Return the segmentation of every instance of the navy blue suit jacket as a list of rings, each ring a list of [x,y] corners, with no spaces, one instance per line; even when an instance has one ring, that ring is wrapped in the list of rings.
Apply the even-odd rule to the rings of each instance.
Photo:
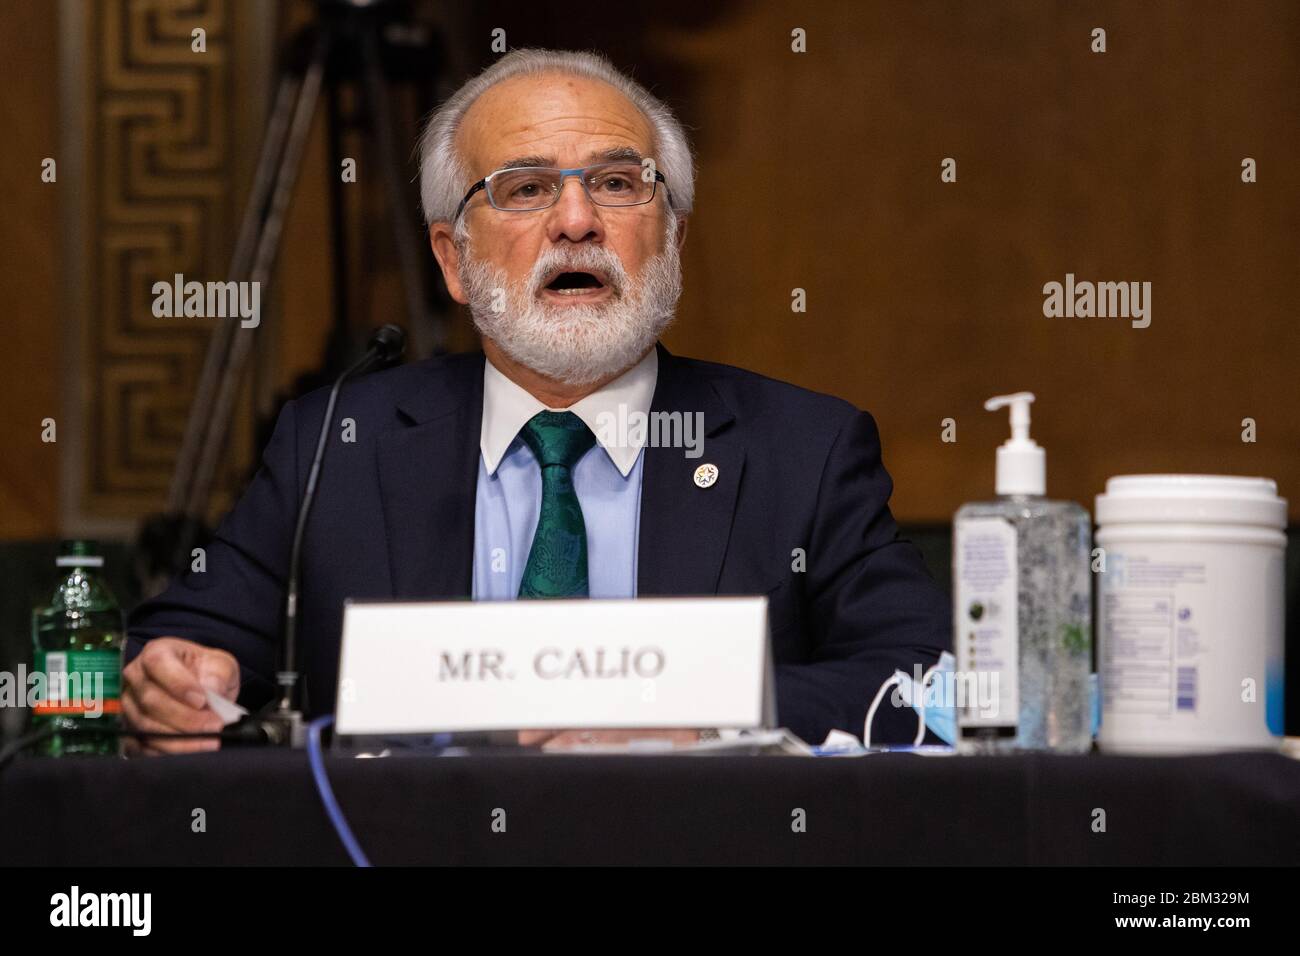
[[[814,743],[835,727],[861,736],[866,709],[882,682],[897,668],[929,667],[951,643],[949,603],[912,544],[900,538],[888,505],[893,483],[882,463],[878,432],[872,417],[843,401],[731,367],[673,356],[661,347],[652,411],[704,413],[703,458],[686,458],[681,448],[646,447],[639,533],[638,595],[758,594],[769,597],[778,722]],[[371,375],[344,387],[304,544],[299,632],[305,710],[309,716],[333,711],[344,599],[467,599],[471,582],[484,356],[476,353],[428,360]],[[180,575],[162,595],[137,607],[129,621],[128,659],[151,637],[174,635],[230,651],[242,665],[241,703],[254,708],[271,698],[291,537],[325,406],[325,390],[286,405],[254,480],[206,547],[206,571]],[[917,730],[915,714],[884,702],[873,726],[873,739],[910,740]],[[708,490],[696,487],[692,476],[702,461],[717,465],[720,477]],[[338,441],[343,418],[355,420],[355,442]]]

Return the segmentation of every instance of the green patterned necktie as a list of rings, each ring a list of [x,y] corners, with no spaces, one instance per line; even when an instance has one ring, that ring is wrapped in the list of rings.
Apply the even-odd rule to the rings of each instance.
[[[595,444],[595,437],[582,420],[571,412],[541,411],[525,424],[519,435],[537,458],[542,476],[542,497],[539,519],[519,591],[520,598],[588,597],[588,558],[585,525],[579,501],[573,485],[572,467]]]

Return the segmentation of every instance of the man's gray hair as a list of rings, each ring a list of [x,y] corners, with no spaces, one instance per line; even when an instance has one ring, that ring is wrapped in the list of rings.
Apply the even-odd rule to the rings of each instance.
[[[419,171],[423,212],[426,224],[451,221],[460,202],[472,184],[471,175],[455,147],[455,137],[469,108],[489,88],[512,77],[552,73],[585,77],[605,82],[626,96],[648,120],[654,131],[653,157],[657,169],[663,173],[671,193],[673,209],[679,216],[689,213],[693,205],[694,169],[690,146],[683,128],[670,109],[641,85],[615,68],[606,58],[596,53],[539,49],[519,49],[510,52],[464,84],[432,114],[421,135],[419,145]]]

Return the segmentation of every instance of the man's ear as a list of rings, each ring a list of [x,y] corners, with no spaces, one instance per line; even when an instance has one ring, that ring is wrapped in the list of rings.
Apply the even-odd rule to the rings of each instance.
[[[429,235],[431,248],[440,268],[449,293],[453,300],[463,305],[468,304],[468,299],[459,278],[460,253],[453,238],[453,228],[450,222],[434,222],[429,227]]]
[[[676,243],[679,251],[683,248],[686,236],[688,223],[688,217],[684,215],[677,217]]]

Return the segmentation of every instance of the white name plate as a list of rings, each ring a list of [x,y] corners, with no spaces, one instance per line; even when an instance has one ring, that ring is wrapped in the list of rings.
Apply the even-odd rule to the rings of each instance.
[[[760,728],[774,726],[766,597],[660,598],[629,600],[537,600],[433,603],[349,602],[345,605],[335,729],[340,736],[556,728]]]

